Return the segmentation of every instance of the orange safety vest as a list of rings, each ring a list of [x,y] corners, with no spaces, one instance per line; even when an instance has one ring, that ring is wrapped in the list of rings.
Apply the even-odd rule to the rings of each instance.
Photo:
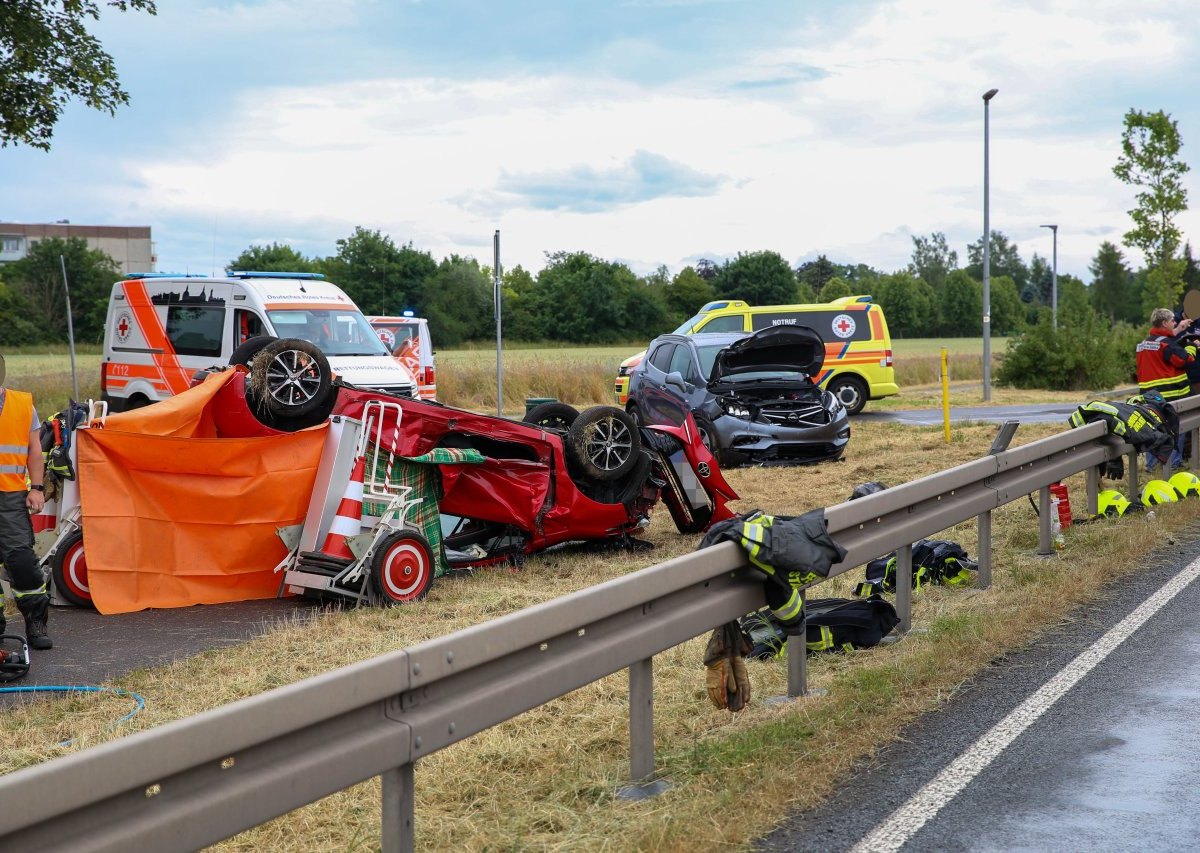
[[[27,466],[32,418],[34,407],[32,394],[6,388],[3,407],[0,411],[0,492],[25,492],[27,487]]]

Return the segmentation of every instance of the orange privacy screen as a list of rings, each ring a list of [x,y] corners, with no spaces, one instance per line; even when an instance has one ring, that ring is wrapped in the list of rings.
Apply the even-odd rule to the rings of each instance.
[[[95,607],[104,614],[275,597],[281,577],[272,571],[288,552],[275,529],[304,521],[325,437],[326,425],[295,433],[253,437],[219,437],[213,415],[214,399],[236,374],[225,370],[198,387],[147,408],[110,417],[104,429],[79,430],[78,467],[89,583]]]

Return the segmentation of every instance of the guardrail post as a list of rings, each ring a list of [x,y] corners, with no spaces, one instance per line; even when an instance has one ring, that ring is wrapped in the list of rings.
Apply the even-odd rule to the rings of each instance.
[[[1086,487],[1086,509],[1088,514],[1088,518],[1094,518],[1098,513],[1098,499],[1100,480],[1099,469],[1094,466],[1087,469],[1085,477]]]
[[[982,589],[990,588],[992,577],[992,555],[991,548],[992,514],[989,510],[977,516],[977,547],[978,567],[977,586]]]
[[[1139,458],[1141,454],[1135,450],[1131,450],[1128,454],[1127,465],[1129,489],[1128,499],[1135,504],[1139,504],[1138,494],[1140,490],[1138,471]]]
[[[382,815],[381,848],[384,853],[412,853],[415,848],[414,823],[414,765],[409,763],[381,774],[382,788]]]
[[[1200,456],[1200,426],[1191,431],[1191,450],[1189,467],[1196,470]]]
[[[787,663],[788,698],[797,698],[807,694],[806,660],[807,654],[806,642],[807,636],[807,618],[805,614],[798,627],[798,632],[788,636],[786,645]],[[801,593],[802,602],[805,594]]]
[[[653,679],[652,658],[635,662],[628,668],[629,682],[630,726],[629,730],[630,744],[630,778],[633,783],[646,781],[654,773],[653,710]]]
[[[1051,540],[1051,500],[1049,486],[1043,486],[1039,491],[1039,544],[1037,552],[1038,556],[1051,556],[1055,554],[1054,544]]]
[[[896,555],[896,607],[898,616],[900,620],[899,627],[902,634],[910,631],[912,624],[912,544],[908,543],[897,548]]]

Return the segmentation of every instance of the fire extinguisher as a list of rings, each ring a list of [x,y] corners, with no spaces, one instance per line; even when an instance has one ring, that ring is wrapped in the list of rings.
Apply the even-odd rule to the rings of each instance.
[[[1062,482],[1050,484],[1049,489],[1051,494],[1053,505],[1057,507],[1059,525],[1062,530],[1064,530],[1072,525],[1072,517],[1068,489]]]

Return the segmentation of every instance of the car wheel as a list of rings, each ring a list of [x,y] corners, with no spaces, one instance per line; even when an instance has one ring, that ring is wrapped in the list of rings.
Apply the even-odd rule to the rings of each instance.
[[[370,573],[371,585],[377,599],[388,606],[416,601],[426,596],[434,578],[434,563],[432,550],[425,537],[412,530],[405,529],[393,532],[383,539],[371,560]]]
[[[332,381],[331,371],[327,358],[315,344],[297,339],[281,339],[265,345],[252,360],[250,386],[254,396],[272,416],[287,418],[295,418],[310,414],[324,405],[329,397]]]
[[[861,379],[851,376],[838,376],[828,383],[827,390],[837,398],[847,410],[848,415],[857,415],[864,407],[867,400],[867,388]]]
[[[571,405],[558,402],[548,402],[537,405],[526,414],[523,421],[540,427],[567,431],[579,415],[579,411]]]
[[[73,605],[90,608],[94,606],[89,586],[82,530],[76,529],[61,543],[51,561],[51,573],[55,589],[58,595]]]
[[[237,365],[248,366],[255,355],[268,345],[279,339],[270,335],[259,335],[248,339],[234,349],[229,358],[229,365]]]
[[[596,406],[583,411],[569,429],[567,445],[575,462],[586,476],[598,481],[610,481],[619,479],[628,473],[636,466],[641,449],[641,442],[637,426],[633,419],[621,409],[610,406]]]
[[[634,423],[640,428],[645,425],[640,409],[636,404],[631,404],[626,407],[626,412]]]
[[[713,422],[707,416],[694,412],[693,417],[700,435],[701,442],[715,457],[719,455],[719,448],[717,434]]]

